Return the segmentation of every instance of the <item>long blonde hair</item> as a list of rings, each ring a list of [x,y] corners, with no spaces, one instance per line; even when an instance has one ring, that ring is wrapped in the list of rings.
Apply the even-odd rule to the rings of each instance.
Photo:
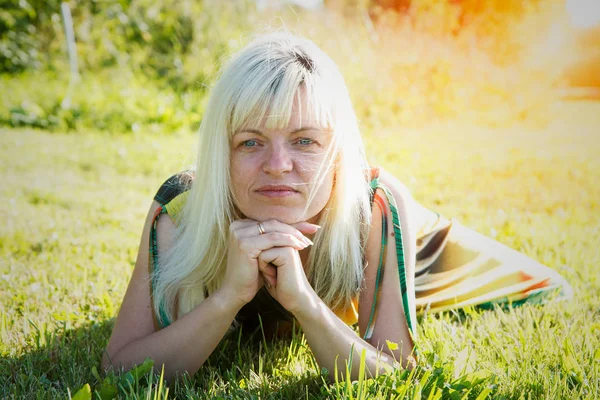
[[[343,78],[334,62],[311,41],[285,33],[273,33],[259,37],[244,48],[225,65],[220,78],[213,89],[200,127],[196,169],[187,202],[179,216],[174,245],[160,255],[154,283],[153,304],[160,323],[164,325],[190,311],[208,295],[220,287],[225,273],[229,226],[237,217],[230,181],[230,140],[232,135],[250,121],[268,114],[269,120],[278,127],[286,127],[290,121],[293,102],[302,94],[313,108],[307,111],[322,125],[332,130],[332,137],[328,160],[318,169],[320,180],[333,164],[335,181],[331,196],[319,219],[320,229],[313,239],[314,243],[307,261],[307,276],[315,291],[327,305],[334,309],[348,307],[358,291],[363,278],[364,246],[370,225],[371,213],[369,199],[368,167],[355,113]],[[309,203],[314,195],[314,190],[309,196]]]

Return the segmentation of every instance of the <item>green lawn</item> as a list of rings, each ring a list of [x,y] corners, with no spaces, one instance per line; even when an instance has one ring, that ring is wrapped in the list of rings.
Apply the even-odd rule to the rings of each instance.
[[[420,347],[424,356],[418,369],[368,381],[326,385],[300,334],[290,341],[265,342],[259,335],[242,339],[236,332],[226,338],[196,376],[179,381],[169,389],[169,397],[315,398],[365,396],[425,398],[486,398],[596,398],[600,390],[600,253],[597,249],[600,237],[600,103],[557,103],[551,125],[542,128],[516,124],[513,128],[482,129],[454,122],[421,130],[391,129],[364,133],[371,161],[390,170],[409,186],[417,200],[556,269],[568,279],[575,291],[574,301],[483,312],[469,309],[465,312],[427,315],[419,320]],[[190,164],[194,151],[194,136],[120,135],[86,133],[66,134],[0,128],[1,218],[0,241],[0,398],[64,398],[88,384],[99,393],[102,387],[93,369],[98,366],[135,261],[143,221],[153,194],[166,177]],[[159,393],[159,378],[145,375],[129,387],[121,376],[122,392],[137,399]],[[104,395],[119,378],[112,376],[104,380]]]

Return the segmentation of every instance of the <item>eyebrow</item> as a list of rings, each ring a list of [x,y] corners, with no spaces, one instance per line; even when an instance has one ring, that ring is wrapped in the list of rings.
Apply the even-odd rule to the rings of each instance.
[[[302,127],[290,132],[291,135],[294,134],[304,131],[322,131],[326,132],[326,130],[312,126],[308,126],[306,127]],[[266,136],[261,131],[257,129],[250,128],[248,129],[243,129],[235,133],[234,136],[238,134],[245,133],[250,133],[259,134],[257,135]]]

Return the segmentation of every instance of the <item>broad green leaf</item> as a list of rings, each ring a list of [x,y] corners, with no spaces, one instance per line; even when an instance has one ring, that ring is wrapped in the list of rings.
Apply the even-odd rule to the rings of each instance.
[[[90,385],[87,383],[70,399],[75,400],[91,400],[91,389]]]
[[[149,373],[152,369],[154,365],[154,360],[147,358],[142,364],[136,367],[129,372],[134,376],[136,383],[142,377]]]
[[[147,358],[141,365],[137,366],[126,373],[121,377],[118,384],[124,388],[130,387],[136,384],[140,379],[151,371],[154,364],[154,360]]]
[[[117,386],[114,384],[109,383],[106,379],[102,384],[99,391],[98,392],[102,400],[111,400],[115,398],[117,396],[118,392]]]
[[[97,380],[98,382],[102,382],[102,380],[97,370],[96,366],[93,366],[91,370],[92,374]]]

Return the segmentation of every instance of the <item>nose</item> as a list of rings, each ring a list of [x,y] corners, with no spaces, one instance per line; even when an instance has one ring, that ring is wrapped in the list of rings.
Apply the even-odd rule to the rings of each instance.
[[[293,168],[293,161],[289,149],[287,149],[283,143],[271,143],[266,154],[266,158],[263,164],[263,171],[271,175],[278,176],[290,172]]]

